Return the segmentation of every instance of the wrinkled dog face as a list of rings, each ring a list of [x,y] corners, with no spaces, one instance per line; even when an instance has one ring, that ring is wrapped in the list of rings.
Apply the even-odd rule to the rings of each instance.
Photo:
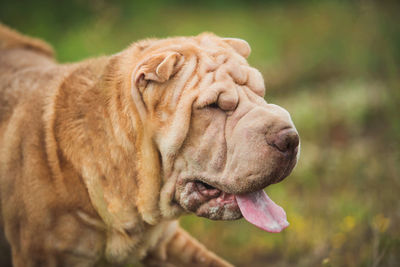
[[[241,214],[235,196],[259,190],[273,183],[279,182],[289,174],[297,162],[299,139],[288,112],[278,106],[266,103],[264,99],[264,83],[260,72],[249,66],[245,58],[250,54],[250,48],[245,41],[237,39],[224,39],[207,34],[191,38],[176,38],[159,41],[148,49],[149,53],[161,55],[159,59],[136,73],[136,82],[141,89],[143,99],[150,111],[150,117],[154,124],[154,138],[160,152],[164,182],[161,194],[161,203],[165,213],[173,213],[182,208],[203,217],[228,220],[240,218]]]

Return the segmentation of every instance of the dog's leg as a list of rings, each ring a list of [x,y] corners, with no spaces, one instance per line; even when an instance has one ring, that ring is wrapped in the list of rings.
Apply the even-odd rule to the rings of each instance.
[[[229,267],[233,266],[227,262],[208,250],[199,242],[182,229],[178,228],[174,235],[168,240],[160,245],[157,250],[151,253],[144,259],[143,263],[147,266],[151,267],[160,266],[168,267],[173,266],[190,266]]]
[[[83,223],[72,213],[60,213],[57,217],[53,217],[51,225],[47,224],[33,223],[25,219],[17,221],[15,218],[5,223],[5,231],[12,250],[12,265],[15,267],[56,267],[60,266],[83,267],[91,267],[101,258],[104,245],[104,233]],[[52,218],[47,213],[47,216],[42,216],[42,218]],[[4,266],[1,261],[0,266]]]
[[[11,261],[11,252],[10,247],[7,241],[6,240],[4,233],[1,229],[0,232],[0,260],[1,266],[8,267],[8,266],[12,266]]]

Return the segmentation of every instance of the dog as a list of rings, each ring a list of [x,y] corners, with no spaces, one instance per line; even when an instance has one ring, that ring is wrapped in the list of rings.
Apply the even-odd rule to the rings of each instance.
[[[247,42],[241,39],[219,37],[208,32],[194,37],[179,37],[163,39],[148,39],[134,43],[120,53],[69,64],[57,64],[52,47],[41,40],[23,35],[1,24],[0,36],[0,223],[11,250],[13,266],[93,266],[105,259],[112,264],[138,260],[149,266],[233,266],[210,251],[179,227],[177,219],[182,214],[191,213],[214,220],[234,220],[243,217],[261,229],[277,233],[288,225],[285,212],[264,193],[263,188],[287,177],[297,163],[299,151],[299,136],[288,112],[279,106],[266,103],[264,99],[265,89],[262,74],[246,62],[251,50]]]

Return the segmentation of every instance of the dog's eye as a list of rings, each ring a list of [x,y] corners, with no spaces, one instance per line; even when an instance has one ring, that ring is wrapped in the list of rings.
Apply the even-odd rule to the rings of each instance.
[[[217,109],[219,108],[218,104],[215,102],[213,103],[212,103],[206,106],[206,107],[210,108]]]

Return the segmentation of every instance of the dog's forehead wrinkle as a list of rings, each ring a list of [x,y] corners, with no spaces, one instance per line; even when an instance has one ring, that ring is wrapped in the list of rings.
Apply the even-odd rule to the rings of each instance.
[[[249,70],[245,67],[247,66],[236,60],[226,59],[226,55],[221,55],[221,62],[215,61],[210,64],[210,60],[201,62],[202,63],[200,69],[202,74],[205,75],[209,72],[213,72],[215,76],[215,82],[224,81],[231,81],[238,85],[242,85],[246,84],[248,80],[250,75],[248,74]],[[252,83],[259,84],[259,82],[254,82]]]
[[[191,77],[195,71],[195,70],[197,66],[197,57],[195,56],[191,56],[186,62],[182,68],[182,70],[180,74],[176,77],[178,81],[174,85],[174,91],[171,103],[171,106],[176,106],[184,90],[189,86],[191,85],[186,82],[191,78]]]
[[[223,64],[216,70],[216,81],[225,81],[231,79],[231,76],[229,74],[229,67],[227,65]]]
[[[248,79],[248,70],[244,67],[239,62],[232,60],[230,60],[228,65],[228,69],[227,70],[229,74],[235,83],[242,85],[246,83]]]
[[[200,82],[199,87],[201,90],[205,90],[211,86],[214,81],[214,79],[215,73],[211,72],[209,73],[208,73],[204,76],[203,77],[202,81]]]
[[[200,64],[199,73],[203,75],[207,74],[209,72],[215,71],[219,65],[216,63],[214,58],[210,55],[206,53],[202,52],[200,55]]]
[[[199,95],[196,102],[197,102],[200,107],[202,107],[210,103],[209,102],[210,95],[205,93],[210,91],[210,87],[212,84],[214,77],[214,73],[208,73],[201,78],[197,86],[199,93]]]
[[[260,72],[256,69],[252,67],[248,66],[244,66],[241,68],[244,68],[247,72],[247,76],[248,74],[246,85],[253,91],[257,94],[262,97],[264,97],[265,93],[265,85],[264,80]]]
[[[224,48],[228,47],[227,45],[223,44],[223,42],[218,38],[213,37],[215,36],[203,36],[205,37],[201,38],[200,43],[199,42],[200,47],[206,51],[210,54],[216,54],[221,51],[221,46],[225,47]]]
[[[220,54],[216,56],[216,60],[217,64],[223,65],[223,64],[227,62],[228,58],[229,57],[225,54]]]

